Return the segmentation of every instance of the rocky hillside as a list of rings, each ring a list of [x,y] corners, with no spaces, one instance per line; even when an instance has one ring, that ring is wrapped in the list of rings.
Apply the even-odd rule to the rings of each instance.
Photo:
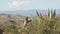
[[[25,16],[18,15],[12,14],[0,14],[0,24],[10,24],[8,23],[15,24],[23,24],[24,20],[25,20]]]

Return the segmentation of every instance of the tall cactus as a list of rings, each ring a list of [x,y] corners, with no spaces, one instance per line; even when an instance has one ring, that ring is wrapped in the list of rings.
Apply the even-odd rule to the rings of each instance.
[[[36,11],[36,12],[39,17],[39,14],[37,10]]]
[[[48,9],[48,18],[50,15],[50,9]]]
[[[48,18],[51,19],[52,15],[52,10],[48,9]]]
[[[48,18],[50,19],[54,18],[52,17],[56,15],[56,11],[54,9],[54,13],[53,10],[48,9]]]
[[[36,12],[39,18],[42,18],[42,15],[40,11],[40,15],[36,9]]]
[[[56,14],[56,10],[54,10],[52,14],[52,18],[55,18]]]
[[[50,15],[52,19],[53,16],[53,10],[51,10],[51,14]]]
[[[52,15],[56,16],[56,10],[54,10],[54,14]]]

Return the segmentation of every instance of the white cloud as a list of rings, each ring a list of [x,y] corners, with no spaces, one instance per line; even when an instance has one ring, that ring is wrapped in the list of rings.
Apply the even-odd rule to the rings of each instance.
[[[31,3],[31,1],[11,1],[13,2],[8,2],[9,7],[12,8],[16,8],[22,6],[22,5]]]

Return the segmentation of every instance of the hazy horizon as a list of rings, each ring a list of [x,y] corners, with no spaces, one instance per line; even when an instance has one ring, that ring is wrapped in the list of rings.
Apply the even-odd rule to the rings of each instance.
[[[36,9],[32,10],[34,9],[30,10],[20,10],[8,11],[0,11],[0,14],[15,14],[27,16],[36,16]],[[38,12],[43,14],[46,15],[47,15],[48,11],[49,10],[37,10]],[[56,8],[56,13],[57,15],[60,14],[60,8],[59,10],[57,9]],[[54,10],[53,8],[52,11]]]
[[[36,15],[36,12],[35,11],[39,9],[39,10],[48,10],[48,8],[51,9],[58,9],[57,12],[57,14],[60,14],[60,0],[0,0],[0,13],[5,13],[9,14],[10,13],[16,14],[17,12],[17,14],[28,15]],[[43,13],[47,11],[45,11],[42,13],[45,14]],[[9,11],[10,11],[11,12],[9,12]],[[16,12],[13,12],[14,11]],[[19,13],[19,11],[20,11],[20,12]],[[7,12],[7,11],[8,11],[8,12]]]

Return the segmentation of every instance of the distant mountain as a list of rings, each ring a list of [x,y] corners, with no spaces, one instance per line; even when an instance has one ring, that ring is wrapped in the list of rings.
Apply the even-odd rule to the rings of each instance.
[[[27,16],[36,16],[36,10],[16,10],[14,11],[0,11],[1,15],[2,13],[5,14],[17,14]],[[49,12],[46,10],[38,10],[40,9],[37,10],[39,13],[46,14]],[[56,14],[60,14],[60,10],[58,9],[56,9]]]
[[[26,16],[30,16],[35,14],[35,10],[18,10],[14,11],[0,11],[1,14],[17,14]]]

